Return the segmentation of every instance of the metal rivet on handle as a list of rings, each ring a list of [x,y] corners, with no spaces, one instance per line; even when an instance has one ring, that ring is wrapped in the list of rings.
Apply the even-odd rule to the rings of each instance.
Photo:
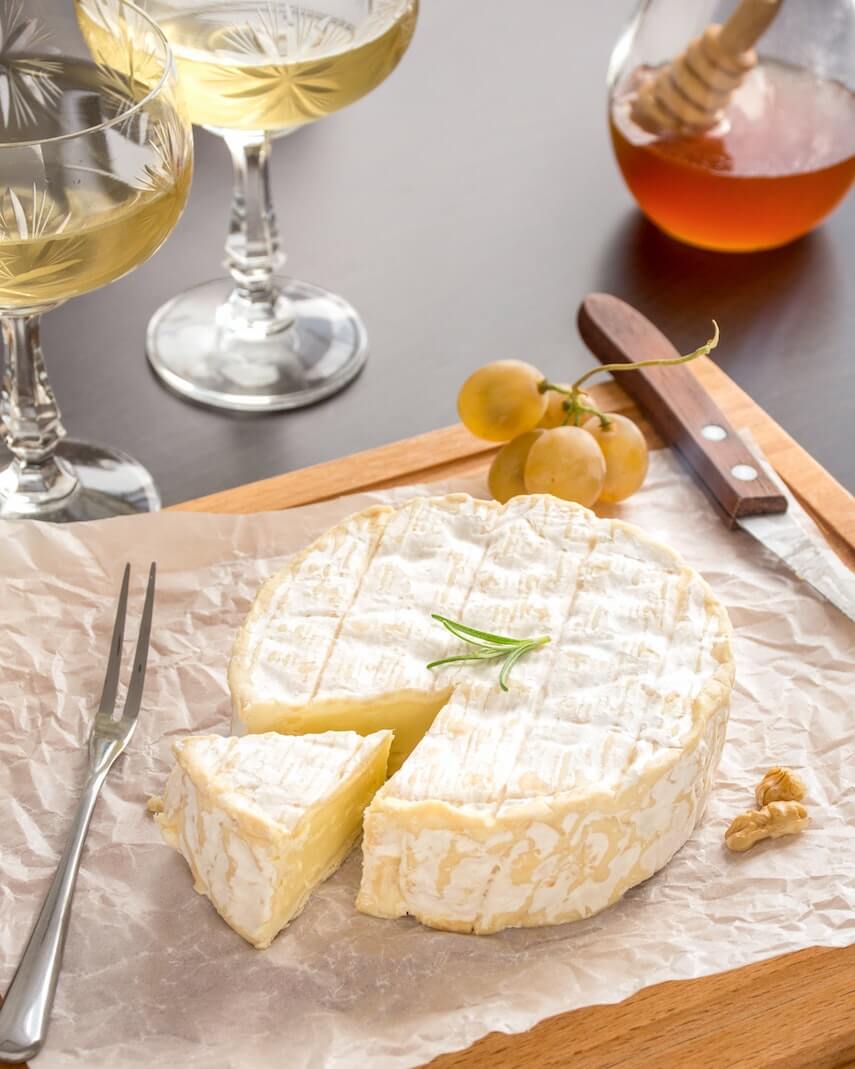
[[[719,425],[715,424],[707,424],[701,430],[702,436],[709,440],[720,441],[727,437],[727,431]]]
[[[737,464],[730,470],[733,477],[742,481],[750,481],[758,478],[758,473],[756,469],[750,465],[744,464]]]

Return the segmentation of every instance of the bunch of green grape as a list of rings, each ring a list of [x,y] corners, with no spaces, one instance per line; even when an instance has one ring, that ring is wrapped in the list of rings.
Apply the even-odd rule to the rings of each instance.
[[[598,371],[619,371],[654,365],[683,363],[710,352],[718,343],[718,326],[714,334],[702,347],[683,357],[595,367],[571,385],[550,383],[536,367],[518,360],[500,360],[481,367],[465,381],[458,396],[458,411],[463,424],[474,434],[489,441],[505,443],[492,462],[488,479],[491,495],[502,503],[519,494],[546,493],[590,507],[599,502],[620,503],[642,486],[648,469],[648,449],[643,434],[634,422],[623,415],[601,412],[580,385]]]

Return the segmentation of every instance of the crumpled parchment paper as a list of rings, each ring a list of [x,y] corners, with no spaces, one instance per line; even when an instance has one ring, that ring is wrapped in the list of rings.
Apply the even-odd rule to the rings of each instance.
[[[38,1069],[165,1066],[267,1069],[352,1066],[390,1069],[421,1064],[441,1052],[464,1047],[490,1030],[520,1031],[561,1010],[622,999],[645,985],[715,972],[814,944],[845,945],[855,940],[855,717],[853,713],[853,625],[794,578],[746,534],[729,532],[671,454],[659,451],[643,491],[614,512],[676,546],[706,577],[731,611],[738,673],[727,743],[712,798],[699,829],[667,867],[610,909],[580,924],[475,937],[428,930],[412,920],[386,921],[360,915],[353,907],[360,866],[359,851],[314,895],[302,916],[264,953],[251,948],[219,919],[205,898],[195,895],[184,859],[163,844],[144,803],[164,785],[172,739],[186,732],[229,731],[230,713],[225,677],[231,642],[259,584],[291,553],[340,517],[374,502],[409,497],[413,489],[360,495],[280,513],[235,517],[164,513],[68,527],[0,523],[0,987],[5,990],[55,867],[85,770],[85,742],[101,686],[121,569],[126,558],[134,565],[126,660],[129,664],[149,560],[159,562],[158,596],[145,696],[136,737],[106,782],[88,838],[50,1033]],[[795,766],[807,782],[812,825],[806,833],[733,856],[723,848],[723,831],[734,815],[753,806],[753,786],[777,762]],[[485,494],[484,480],[466,479],[441,488]]]

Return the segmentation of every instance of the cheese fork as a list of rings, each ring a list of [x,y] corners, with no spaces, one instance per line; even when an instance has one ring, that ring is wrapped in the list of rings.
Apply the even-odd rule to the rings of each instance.
[[[126,565],[122,581],[102,694],[88,742],[88,773],[68,839],[50,888],[0,1010],[0,1061],[19,1063],[35,1057],[44,1042],[59,975],[75,885],[85,839],[100,789],[112,765],[128,744],[136,726],[142,696],[149,644],[155,589],[156,565],[151,563],[147,588],[132,670],[123,710],[118,717],[114,716],[122,654],[131,565]]]

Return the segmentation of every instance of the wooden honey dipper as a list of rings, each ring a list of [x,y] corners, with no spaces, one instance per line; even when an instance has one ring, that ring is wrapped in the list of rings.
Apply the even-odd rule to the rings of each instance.
[[[632,119],[650,133],[672,135],[703,133],[718,123],[731,96],[746,75],[758,62],[753,46],[774,19],[782,0],[743,0],[724,24],[708,26],[702,35],[692,41],[683,53],[646,80],[639,90],[632,106]]]

